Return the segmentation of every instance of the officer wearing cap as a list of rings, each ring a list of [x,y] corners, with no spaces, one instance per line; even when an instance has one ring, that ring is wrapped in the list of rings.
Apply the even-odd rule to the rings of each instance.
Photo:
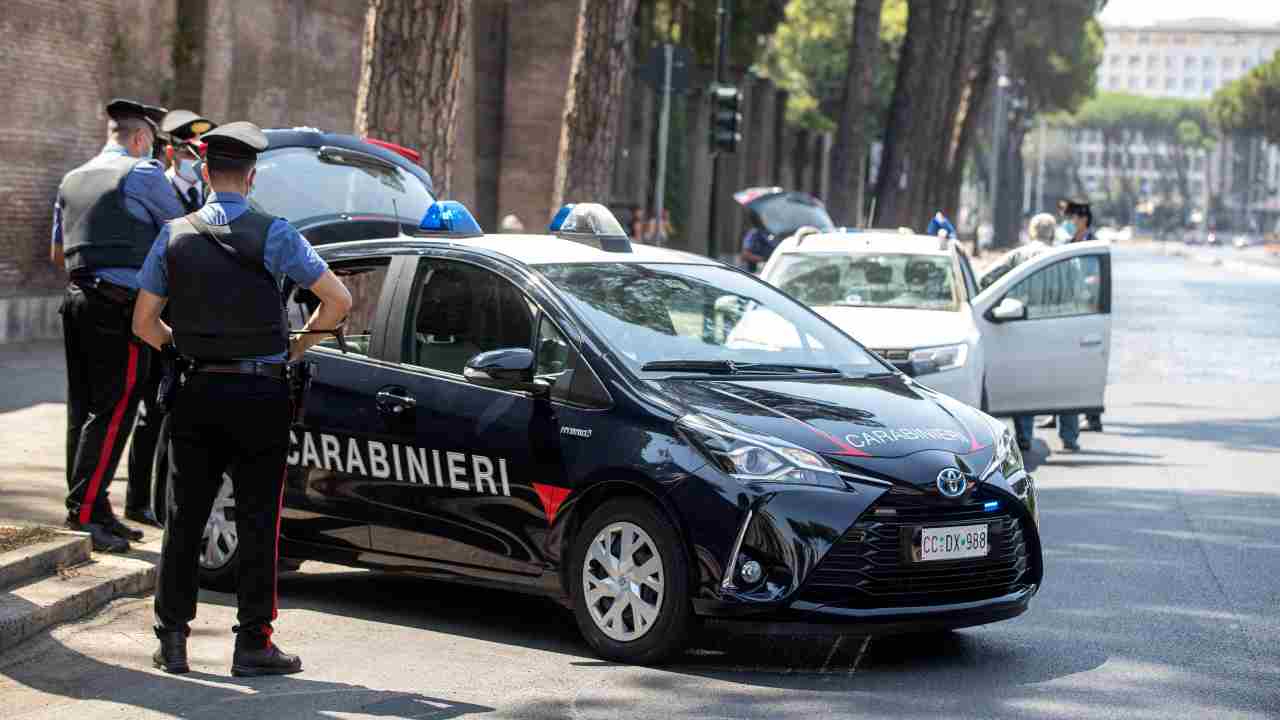
[[[153,363],[141,389],[141,396],[128,457],[128,483],[126,493],[125,518],[152,525],[159,525],[150,508],[151,476],[154,456],[164,415],[156,401],[159,383],[164,373],[160,363]],[[203,205],[203,184],[196,169],[199,153],[200,136],[214,128],[216,124],[189,110],[170,110],[160,122],[159,128],[169,168],[164,172],[174,195],[186,213],[194,212]]]
[[[290,407],[285,375],[287,358],[297,359],[323,335],[303,333],[290,341],[281,290],[283,275],[310,291],[322,301],[303,331],[336,329],[351,307],[349,292],[289,222],[252,209],[245,200],[254,183],[256,154],[267,147],[267,137],[251,122],[233,122],[208,132],[202,178],[211,192],[202,209],[169,223],[156,239],[139,276],[142,287],[134,311],[133,330],[151,346],[192,359],[192,367],[177,392],[171,412],[169,503],[155,606],[158,649],[153,658],[155,665],[170,673],[187,672],[186,638],[196,613],[198,560],[204,527],[226,470],[234,483],[238,548],[238,621],[232,671],[236,675],[286,674],[301,671],[301,660],[280,650],[272,641],[272,622],[277,618],[276,589],[278,525],[289,441]],[[167,303],[171,326],[160,319]]]
[[[188,212],[194,212],[203,206],[203,185],[196,168],[196,163],[199,159],[199,142],[203,134],[217,127],[217,125],[191,111],[179,109],[170,111],[161,122],[160,130],[168,139],[167,153],[171,164],[166,174],[179,200]]]
[[[51,260],[66,267],[70,279],[61,309],[68,376],[66,463],[68,527],[90,533],[94,550],[122,552],[129,550],[129,540],[141,540],[142,532],[124,525],[113,513],[107,491],[133,424],[142,379],[146,378],[151,352],[130,333],[130,317],[138,285],[137,273],[157,232],[169,220],[183,213],[164,175],[163,165],[152,159],[156,120],[164,115],[164,109],[118,98],[107,105],[108,139],[100,154],[63,177],[54,206]]]

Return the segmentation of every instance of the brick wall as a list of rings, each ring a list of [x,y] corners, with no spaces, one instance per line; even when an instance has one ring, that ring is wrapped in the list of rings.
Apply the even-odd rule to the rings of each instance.
[[[0,295],[53,291],[62,284],[61,274],[47,262],[53,200],[61,176],[96,153],[106,138],[105,100],[116,95],[129,95],[153,102],[165,102],[172,89],[172,75],[167,69],[173,13],[173,1],[131,0],[85,0],[72,6],[58,0],[4,0],[0,23],[0,85],[6,92],[5,111],[0,114],[0,235]]]

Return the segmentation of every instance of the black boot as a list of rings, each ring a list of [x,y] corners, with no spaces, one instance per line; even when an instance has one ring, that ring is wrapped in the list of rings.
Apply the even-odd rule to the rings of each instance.
[[[302,668],[299,656],[286,654],[268,639],[263,639],[260,647],[249,647],[250,643],[242,642],[238,636],[233,658],[232,675],[242,677],[272,675],[283,675],[301,672]]]
[[[69,529],[89,533],[93,550],[97,552],[106,552],[121,553],[130,551],[130,545],[127,540],[112,533],[102,525],[95,523],[82,523],[68,518],[66,524]]]
[[[140,508],[127,508],[125,511],[125,517],[133,521],[159,528],[162,527],[158,520],[152,511],[145,507]]]
[[[155,632],[160,642],[160,647],[153,655],[153,665],[169,674],[180,674],[189,672],[189,668],[187,652],[187,632],[180,630],[167,630],[156,627]]]
[[[117,516],[113,515],[108,519],[101,522],[104,528],[109,532],[121,538],[131,541],[141,541],[144,537],[144,533],[140,530],[135,529],[125,525]]]

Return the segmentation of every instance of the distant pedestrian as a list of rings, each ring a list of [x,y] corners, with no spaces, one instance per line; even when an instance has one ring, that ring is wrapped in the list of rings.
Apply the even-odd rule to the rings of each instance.
[[[507,214],[500,220],[499,231],[502,233],[523,233],[526,229],[518,216],[514,214]]]
[[[1059,203],[1059,207],[1064,219],[1058,235],[1066,243],[1093,241],[1096,237],[1093,231],[1093,217],[1090,205],[1086,202],[1064,200]],[[1100,413],[1091,413],[1086,415],[1086,421],[1083,426],[1083,430],[1090,432],[1103,432],[1103,426]],[[1053,427],[1055,421],[1051,418],[1040,427]]]
[[[1028,233],[1031,239],[1029,243],[1005,255],[997,264],[996,268],[1003,268],[1000,274],[1005,274],[1021,263],[1029,260],[1049,248],[1053,241],[1057,223],[1054,217],[1046,212],[1032,218],[1028,228]],[[1078,439],[1079,431],[1077,414],[1071,413],[1057,415],[1057,424],[1064,451],[1075,452],[1079,450]],[[1034,415],[1019,415],[1014,417],[1015,432],[1020,449],[1025,451],[1030,449],[1034,430]],[[1037,372],[1039,368],[1024,368],[1028,372]]]
[[[667,244],[671,231],[669,210],[664,207],[662,211],[662,220],[660,224],[656,217],[652,214],[647,217],[640,238],[640,242],[661,247]]]
[[[981,281],[982,289],[988,287],[1019,265],[1050,248],[1053,241],[1057,223],[1053,215],[1042,213],[1033,217],[1029,223],[1027,233],[1029,241],[1022,245],[1008,252],[994,263],[984,274]]]
[[[761,218],[754,210],[748,210],[750,226],[744,235],[741,246],[740,259],[745,270],[754,273],[759,272],[767,262],[776,248],[777,241],[773,235],[767,231]]]
[[[155,236],[168,220],[182,215],[182,208],[165,178],[163,165],[152,158],[157,122],[165,110],[118,98],[106,106],[108,138],[99,155],[64,176],[54,208],[51,258],[64,262],[70,278],[61,309],[68,379],[66,462],[68,527],[89,533],[95,551],[123,552],[129,550],[129,540],[142,540],[142,532],[122,524],[111,507],[108,489],[133,426],[135,413],[151,359],[151,351],[130,332],[131,314],[138,287],[137,273]]]

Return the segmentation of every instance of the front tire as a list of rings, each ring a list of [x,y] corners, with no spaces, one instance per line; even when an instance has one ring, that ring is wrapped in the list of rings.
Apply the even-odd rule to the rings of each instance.
[[[575,618],[585,639],[599,655],[610,660],[632,664],[656,664],[683,648],[691,625],[692,613],[689,596],[689,572],[686,553],[676,529],[653,504],[632,497],[607,502],[591,514],[575,538],[570,560],[570,582]]]

